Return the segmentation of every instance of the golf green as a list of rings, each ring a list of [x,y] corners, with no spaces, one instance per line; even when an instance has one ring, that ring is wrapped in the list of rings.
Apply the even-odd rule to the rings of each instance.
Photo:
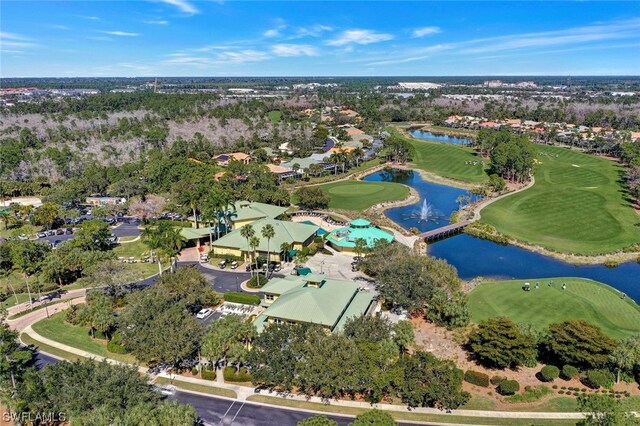
[[[594,255],[614,252],[640,241],[640,216],[635,213],[620,182],[621,177],[624,172],[623,167],[612,161],[557,147],[536,146],[538,164],[535,173],[535,185],[531,188],[493,203],[482,210],[482,221],[494,225],[500,232],[525,242],[536,244],[555,251],[585,255]]]
[[[377,182],[367,182],[351,180],[347,180],[323,185],[319,186],[328,193],[331,199],[329,205],[330,208],[357,211],[362,211],[376,204],[385,202],[402,200],[408,196],[409,192],[408,187],[397,183]]]
[[[411,143],[415,149],[415,155],[413,161],[415,167],[440,176],[451,179],[469,183],[481,183],[489,179],[485,170],[489,167],[489,161],[480,157],[472,148],[450,144],[402,136],[397,130],[392,127],[386,129],[399,137],[403,137]],[[477,163],[475,166],[473,162]]]
[[[469,295],[469,306],[472,322],[478,322],[492,317],[505,316],[511,318],[514,322],[531,324],[538,329],[545,329],[548,325],[570,319],[587,321],[600,327],[606,334],[618,339],[640,333],[640,307],[634,301],[627,297],[623,299],[618,291],[602,283],[580,278],[552,278],[550,279],[537,279],[485,282],[474,289]],[[530,291],[523,291],[524,282],[530,283]],[[566,289],[562,289],[562,284],[566,282]],[[539,282],[539,288],[534,287]]]

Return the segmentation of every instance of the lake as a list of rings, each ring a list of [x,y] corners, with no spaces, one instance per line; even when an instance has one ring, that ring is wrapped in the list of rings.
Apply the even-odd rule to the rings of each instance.
[[[467,280],[480,276],[485,277],[512,279],[545,278],[566,276],[588,278],[608,284],[621,291],[640,304],[640,264],[636,262],[627,262],[615,268],[608,268],[603,265],[576,265],[510,245],[503,245],[464,234],[456,236],[430,244],[428,248],[429,254],[446,260],[457,269],[461,278]],[[456,198],[468,195],[466,190],[429,182],[422,179],[418,173],[400,171],[392,172],[382,171],[365,177],[365,181],[395,181],[415,188],[422,198],[417,204],[386,210],[385,215],[406,229],[415,227],[421,231],[433,229],[448,224],[448,219],[451,213],[458,208]],[[428,204],[429,210],[432,214],[423,219],[423,204],[425,199]]]
[[[443,134],[435,134],[430,132],[417,129],[409,130],[409,132],[412,136],[416,138],[446,143],[461,145],[469,145],[475,142],[471,139],[462,137],[445,135]]]

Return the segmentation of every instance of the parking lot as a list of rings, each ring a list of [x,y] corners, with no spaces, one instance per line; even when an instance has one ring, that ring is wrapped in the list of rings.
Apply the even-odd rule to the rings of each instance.
[[[112,234],[119,239],[123,237],[136,237],[140,235],[140,230],[138,227],[140,224],[140,219],[132,218],[124,217],[126,218],[118,218],[117,225],[112,228]],[[57,234],[54,229],[54,235],[47,235],[46,237],[38,238],[37,241],[45,241],[54,244],[60,244],[73,238],[73,234]],[[76,227],[76,225],[69,224],[64,226],[61,230],[65,230],[69,227]],[[87,220],[93,219],[93,216],[87,215],[80,216]]]

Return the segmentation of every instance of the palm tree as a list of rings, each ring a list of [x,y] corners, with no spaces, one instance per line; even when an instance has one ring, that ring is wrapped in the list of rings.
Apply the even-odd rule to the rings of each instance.
[[[280,246],[280,251],[284,254],[283,259],[284,260],[288,259],[288,254],[291,249],[291,244],[287,242],[283,242]]]
[[[162,245],[160,235],[158,231],[158,227],[146,226],[141,232],[141,241],[148,247],[151,252],[151,256],[154,257],[154,250],[159,250]],[[159,270],[159,274],[162,275],[162,267],[159,253],[156,252],[156,257],[158,265]]]
[[[246,239],[247,245],[247,252],[249,252],[250,242],[249,243],[251,237],[255,236],[255,231],[252,226],[249,224],[244,226],[243,226],[240,231],[240,235],[244,238]],[[253,275],[253,269],[250,274]]]
[[[196,229],[199,229],[199,225],[197,213],[197,207],[200,200],[200,195],[197,191],[193,190],[194,191],[188,191],[183,194],[184,199],[189,206],[192,211],[194,217],[195,225]]]
[[[170,259],[175,257],[179,253],[186,243],[186,237],[182,236],[180,230],[176,228],[170,226],[165,228],[161,237],[162,245],[163,246],[161,249]],[[170,264],[171,272],[173,272],[173,263]]]
[[[270,224],[266,224],[262,229],[261,233],[262,237],[267,239],[267,264],[269,268],[270,262],[270,241],[275,235],[275,231],[272,225]]]
[[[159,269],[159,274],[162,275],[162,267],[160,258],[162,254],[170,258],[176,256],[185,245],[186,239],[181,235],[180,231],[167,222],[161,222],[156,226],[147,226],[141,233],[141,237],[142,241],[151,251],[155,250]]]
[[[361,258],[367,247],[367,243],[365,239],[361,238],[357,238],[355,241],[354,253],[355,252],[358,258]]]
[[[356,167],[360,166],[359,165],[359,161],[364,157],[365,153],[363,149],[359,147],[358,147],[354,149],[352,153],[354,159],[356,163]]]
[[[10,213],[6,210],[2,210],[4,211],[0,211],[0,221],[2,221],[4,223],[5,231],[6,229],[7,231],[10,218]]]
[[[260,239],[256,236],[254,236],[250,238],[249,244],[253,252],[254,259],[255,261],[256,271],[258,271],[258,261],[257,248],[260,244]]]

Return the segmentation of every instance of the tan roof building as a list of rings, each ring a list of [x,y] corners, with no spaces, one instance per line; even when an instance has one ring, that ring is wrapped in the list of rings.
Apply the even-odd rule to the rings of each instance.
[[[245,153],[241,152],[234,152],[236,153],[221,154],[213,158],[221,165],[228,165],[229,162],[233,160],[239,161],[247,165],[251,160],[251,156]]]

